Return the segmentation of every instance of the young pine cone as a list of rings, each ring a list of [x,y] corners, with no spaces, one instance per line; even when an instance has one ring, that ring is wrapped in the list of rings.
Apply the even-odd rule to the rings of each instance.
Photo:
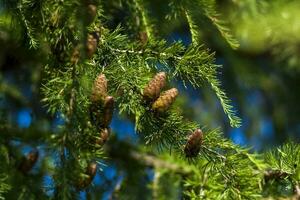
[[[148,84],[144,89],[143,94],[144,97],[151,100],[156,99],[159,95],[161,90],[165,85],[166,80],[166,76],[165,72],[159,72],[161,73],[157,73],[154,77]]]
[[[86,24],[88,24],[88,25],[92,23],[94,20],[96,16],[97,12],[97,7],[95,5],[91,4],[89,4],[86,9],[87,12],[86,17]]]
[[[141,44],[145,45],[148,41],[148,36],[146,32],[144,31],[140,32],[139,33],[139,39],[141,42]]]
[[[75,47],[71,57],[71,62],[74,66],[75,65],[78,63],[80,56],[80,51],[78,46],[76,47]]]
[[[104,145],[109,138],[111,131],[111,129],[109,128],[103,128],[102,130],[101,128],[100,137],[101,138],[97,139],[96,144],[100,145]]]
[[[101,123],[101,127],[108,127],[111,122],[113,116],[114,106],[114,98],[111,96],[107,96],[105,99],[103,109],[103,117]]]
[[[91,59],[94,53],[96,52],[99,38],[97,38],[97,34],[89,34],[87,35],[86,48],[86,52],[87,58]]]
[[[77,188],[81,190],[85,188],[90,185],[93,179],[96,174],[97,170],[97,164],[93,162],[89,164],[86,170],[85,175],[88,175],[85,177],[80,179],[78,183],[77,184]]]
[[[196,157],[198,154],[200,150],[202,142],[203,142],[203,131],[202,133],[201,129],[196,129],[188,138],[187,142],[185,146],[184,150],[186,157],[190,158],[192,157]]]
[[[178,94],[178,90],[176,88],[172,88],[172,89],[166,91],[162,93],[159,97],[152,105],[152,109],[159,112],[163,112],[167,110],[175,100]]]
[[[36,150],[34,150],[30,152],[29,153],[25,158],[24,156],[18,168],[23,174],[25,174],[29,172],[33,167],[38,159],[39,155],[39,152]]]
[[[92,90],[91,101],[94,103],[98,103],[100,101],[104,101],[104,100],[107,95],[107,80],[104,74],[101,74],[95,79]]]

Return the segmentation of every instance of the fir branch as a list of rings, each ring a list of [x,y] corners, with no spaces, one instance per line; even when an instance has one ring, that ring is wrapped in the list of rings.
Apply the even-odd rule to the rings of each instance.
[[[231,126],[234,127],[239,127],[241,124],[241,120],[240,118],[236,116],[236,112],[230,104],[231,103],[225,92],[221,89],[221,84],[219,80],[217,78],[217,72],[216,70],[219,66],[211,64],[212,67],[210,67],[213,72],[205,75],[206,80],[207,80],[216,94],[219,99],[224,111],[227,115],[230,121]],[[201,34],[200,30],[198,26],[193,19],[195,16],[191,15],[192,11],[186,10],[186,15],[190,29],[192,37],[192,40],[194,44],[193,46],[195,46],[199,43],[201,38]],[[205,69],[199,72],[201,73],[205,73]],[[210,62],[214,62],[212,59]]]
[[[11,189],[11,186],[8,184],[7,183],[8,175],[6,174],[0,174],[0,200],[5,200],[5,197],[3,195]]]
[[[145,154],[141,154],[137,152],[133,151],[130,153],[131,157],[135,159],[136,161],[141,162],[147,166],[155,167],[157,169],[162,169],[178,173],[182,175],[187,175],[193,172],[194,171],[190,168],[186,166],[181,166],[174,163],[171,163],[163,160],[154,156],[149,155]]]
[[[133,0],[135,4],[137,9],[140,13],[145,31],[149,39],[153,39],[154,35],[153,30],[153,26],[151,21],[152,21],[148,15],[145,3],[145,0]]]
[[[236,198],[238,197],[242,199],[247,198],[252,198],[256,199],[260,196],[256,194],[258,194],[260,190],[259,185],[262,177],[260,169],[261,164],[257,165],[259,163],[259,159],[257,156],[248,154],[246,149],[243,149],[234,144],[221,136],[220,130],[216,129],[211,131],[206,131],[204,142],[200,155],[202,154],[206,161],[204,163],[203,158],[197,162],[202,166],[209,167],[209,171],[205,173],[212,173],[209,180],[208,180],[202,184],[207,185],[214,184],[212,191],[213,190],[220,190],[223,192],[217,192],[219,196],[223,195],[223,198]],[[211,181],[223,182],[227,186],[222,190],[223,185],[218,183],[208,183]],[[187,194],[190,196],[196,195],[198,193],[191,192]],[[195,183],[191,182],[191,180],[188,180],[189,185],[193,185],[195,188]],[[211,195],[210,191],[207,197],[214,198]],[[217,176],[214,175],[213,171],[216,171]],[[199,177],[196,179],[203,179],[203,177]],[[248,186],[243,185],[248,183]],[[252,188],[253,192],[252,190],[248,188]]]
[[[116,98],[119,113],[136,122],[136,131],[147,144],[154,144],[159,146],[161,155],[154,155],[144,152],[140,149],[133,149],[118,145],[109,154],[115,161],[122,160],[125,165],[134,161],[136,169],[144,169],[154,168],[156,175],[153,189],[154,197],[160,198],[160,191],[166,192],[165,188],[160,189],[163,179],[168,178],[168,187],[183,190],[186,198],[199,199],[259,199],[263,193],[261,186],[263,178],[277,181],[276,177],[290,181],[293,186],[295,197],[299,198],[299,183],[300,149],[298,144],[288,144],[266,156],[266,166],[262,159],[255,154],[249,153],[249,149],[241,148],[223,137],[220,130],[204,130],[205,135],[199,154],[194,159],[183,159],[183,147],[186,143],[188,134],[200,126],[199,124],[185,120],[175,106],[163,113],[157,113],[151,110],[151,104],[144,99],[142,92],[145,86],[157,71],[166,71],[170,84],[173,79],[181,80],[186,87],[189,83],[196,88],[202,88],[204,83],[208,83],[219,98],[222,106],[229,119],[232,126],[240,126],[240,120],[236,115],[225,92],[221,88],[221,83],[217,77],[219,66],[215,64],[214,54],[200,45],[201,32],[197,29],[201,26],[193,10],[185,10],[186,15],[192,35],[194,45],[186,49],[180,41],[168,46],[164,40],[156,40],[153,36],[153,32],[146,7],[143,0],[135,0],[147,33],[152,40],[150,44],[141,45],[130,40],[127,36],[119,34],[118,28],[112,34],[105,30],[101,34],[99,48],[92,61],[84,61],[77,65],[70,65],[69,50],[82,38],[81,33],[85,32],[86,28],[75,29],[79,24],[74,18],[66,19],[68,13],[81,5],[78,1],[46,1],[49,6],[48,15],[54,18],[42,18],[44,26],[40,31],[45,31],[46,42],[51,48],[47,62],[43,91],[45,96],[43,100],[51,112],[61,112],[67,120],[62,132],[57,137],[50,133],[31,128],[24,130],[3,126],[0,130],[5,139],[26,141],[31,140],[42,140],[52,148],[60,147],[58,152],[61,156],[54,172],[55,186],[54,198],[61,199],[77,199],[79,193],[74,186],[85,162],[95,159],[103,158],[102,149],[89,140],[99,131],[99,127],[91,125],[87,109],[90,105],[90,84],[100,72],[105,74],[109,81],[108,92]],[[197,5],[201,2],[203,13],[228,41],[234,48],[235,45],[227,29],[223,27],[223,22],[218,19],[212,1],[199,1]],[[0,199],[4,197],[6,192],[14,188],[6,183],[7,177],[2,175],[1,169],[0,180]],[[22,22],[26,25],[28,37],[33,34],[31,24],[23,13]],[[21,190],[19,197],[24,199],[31,192],[29,185]],[[121,182],[125,188],[133,186],[122,180],[116,186],[116,191],[121,190]],[[1,84],[0,88],[2,92],[9,93],[7,85]],[[168,147],[176,150],[172,155],[165,153]],[[174,180],[184,182],[182,189]],[[18,98],[20,94],[16,93],[13,97]],[[24,11],[21,5],[20,13]],[[50,12],[57,9],[57,13]],[[28,180],[29,176],[23,179]]]
[[[265,160],[267,161],[268,165],[270,165],[273,170],[277,170],[285,172],[289,174],[294,174],[300,166],[300,146],[294,143],[290,142],[291,143],[287,143],[280,147],[275,150],[270,151],[265,154]]]
[[[237,117],[232,105],[230,105],[230,101],[226,94],[221,88],[221,84],[217,77],[217,70],[219,66],[214,64],[214,54],[210,54],[208,51],[204,50],[201,47],[191,46],[185,53],[182,60],[175,65],[175,70],[174,74],[178,76],[183,80],[187,80],[195,87],[201,87],[201,83],[205,81],[209,83],[216,94],[220,101],[224,111],[227,115],[230,121],[231,126],[235,127],[239,127],[241,123],[240,117]]]
[[[18,6],[19,12],[21,16],[22,22],[23,22],[26,29],[26,32],[29,39],[29,42],[30,48],[37,49],[38,45],[37,39],[34,38],[34,31],[33,27],[31,27],[30,23],[26,18],[24,14],[23,8],[23,4],[29,3],[25,0],[21,0]]]
[[[300,152],[300,148],[299,144],[296,144],[292,142],[289,142],[278,148],[276,150],[272,150],[266,153],[265,154],[265,160],[267,167],[264,173],[264,178],[263,187],[265,195],[270,197],[274,196],[286,196],[284,191],[278,189],[278,185],[279,186],[283,184],[287,184],[290,186],[289,189],[291,198],[299,198],[299,193],[298,189],[300,180],[300,158],[299,154]]]
[[[189,27],[190,33],[191,31],[192,43],[194,44],[198,44],[200,42],[201,38],[201,34],[200,29],[197,24],[196,24],[192,18],[192,17],[189,10],[185,10],[185,13]]]
[[[208,82],[210,82],[212,88],[215,92],[217,96],[219,99],[224,111],[227,115],[230,121],[230,125],[233,127],[240,127],[241,125],[241,119],[237,116],[236,115],[236,111],[234,110],[232,105],[230,105],[231,102],[224,91],[220,88],[221,86],[221,84],[219,80],[214,77],[212,77],[208,79]]]
[[[43,83],[42,91],[45,97],[41,100],[47,108],[48,112],[52,114],[59,112],[66,113],[67,107],[67,102],[64,97],[65,94],[66,96],[71,85],[70,79],[69,78],[70,76],[68,72],[63,72],[59,71],[56,73],[50,73],[49,71],[45,73],[51,76],[47,78],[49,78],[46,83],[46,80],[44,85]],[[51,70],[49,69],[51,68],[47,67],[45,68]]]
[[[241,123],[240,118],[236,116],[236,112],[234,111],[230,101],[225,92],[221,88],[221,84],[217,77],[217,70],[219,66],[214,64],[214,54],[209,53],[209,51],[204,49],[202,46],[198,46],[194,45],[185,50],[184,54],[182,56],[183,48],[180,43],[176,43],[169,47],[165,47],[165,42],[152,43],[149,47],[151,49],[141,50],[135,50],[131,47],[129,50],[114,47],[110,45],[113,41],[106,40],[102,39],[102,44],[106,45],[112,51],[117,53],[126,54],[135,54],[135,56],[144,57],[147,64],[149,61],[154,62],[163,63],[165,67],[169,70],[174,68],[173,76],[178,77],[182,80],[185,86],[185,81],[189,82],[195,87],[200,88],[205,81],[207,81],[215,92],[220,101],[224,111],[227,115],[230,121],[231,126],[235,127],[239,127]],[[117,34],[117,30],[112,33],[114,37],[110,36],[111,38],[117,37],[119,44],[122,44],[127,38]]]
[[[264,178],[266,182],[273,179],[283,179],[289,176],[290,174],[286,172],[277,170],[268,170],[264,172]]]
[[[239,43],[238,42],[232,35],[228,27],[226,27],[226,23],[222,20],[219,19],[220,14],[217,13],[216,8],[216,2],[217,1],[213,0],[208,1],[200,0],[201,3],[200,3],[204,8],[205,14],[206,16],[217,29],[220,33],[221,35],[233,49],[237,49],[239,47]]]
[[[219,15],[216,10],[215,1],[216,0],[211,0],[207,1],[203,0],[197,0],[195,1],[189,1],[187,4],[186,11],[185,11],[188,22],[192,36],[193,40],[195,43],[197,38],[199,43],[199,40],[201,35],[201,31],[206,31],[199,28],[203,26],[203,25],[206,26],[207,20],[208,19],[210,23],[211,24],[218,30],[221,35],[233,49],[238,49],[239,45],[238,41],[234,38],[230,32],[229,28],[226,27],[225,22],[219,19]],[[202,10],[201,14],[199,14],[199,10]]]
[[[136,50],[130,49],[132,50],[128,49],[117,49],[109,46],[109,48],[112,52],[121,53],[125,53],[134,54],[142,56],[148,53],[151,55],[160,57],[161,58],[173,58],[177,60],[181,60],[182,58],[181,56],[171,55],[173,54],[168,54],[163,52],[159,52],[152,50]]]

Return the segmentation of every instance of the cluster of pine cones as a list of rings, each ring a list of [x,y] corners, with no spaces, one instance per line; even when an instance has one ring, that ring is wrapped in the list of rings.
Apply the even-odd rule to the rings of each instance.
[[[93,85],[91,97],[91,120],[99,129],[99,135],[95,143],[99,145],[104,145],[110,136],[111,130],[109,126],[112,119],[114,107],[114,99],[112,96],[108,96],[107,91],[107,80],[104,74],[100,74],[96,78]],[[168,110],[178,95],[178,90],[174,88],[161,92],[161,90],[165,87],[166,81],[166,72],[159,72],[154,77],[143,90],[143,96],[146,100],[146,101],[151,103],[151,107],[154,112],[162,113]],[[201,130],[197,128],[189,137],[184,149],[186,157],[195,157],[198,155],[203,139],[203,134]],[[17,168],[24,174],[27,174],[33,167],[37,161],[40,153],[36,150],[34,150],[25,155]],[[84,189],[92,182],[97,170],[97,165],[94,161],[88,164],[85,174],[86,178],[81,178],[76,184],[77,189]],[[86,40],[85,49],[86,57],[90,59],[96,51],[99,40],[99,35],[98,31],[93,33],[89,33]],[[83,22],[87,25],[93,22],[96,15],[97,6],[87,1],[85,8],[86,15]],[[80,56],[79,47],[76,47],[72,55],[71,60],[72,64],[77,64]]]
[[[99,127],[100,133],[100,137],[96,141],[97,144],[102,145],[106,142],[108,138],[110,133],[110,129],[108,126],[111,122],[114,103],[114,99],[110,96],[106,96],[107,92],[107,81],[104,75],[101,75],[96,78],[94,85],[93,92],[91,98],[92,102],[91,115],[96,114],[94,115],[99,116],[99,112],[98,112],[97,108],[103,104],[104,111],[103,115],[103,119],[100,124],[102,125]],[[97,164],[94,162],[90,162],[86,168],[85,177],[80,178],[77,183],[75,183],[77,189],[81,190],[85,188],[90,185],[96,174],[97,170]],[[96,51],[99,40],[99,32],[95,30],[95,32],[87,34],[86,42],[84,47],[85,51],[85,55],[90,60]],[[85,13],[83,21],[87,26],[93,22],[97,14],[97,8],[90,0],[85,0],[84,15]],[[76,64],[80,57],[79,46],[77,46],[74,51],[71,58],[71,63]],[[99,124],[98,120],[94,121],[97,125]]]
[[[166,82],[166,76],[165,72],[161,72],[157,74],[154,77],[148,84],[144,89],[143,94],[144,98],[148,101],[153,102],[152,105],[152,110],[161,113],[165,112],[172,104],[175,100],[178,94],[178,90],[175,88],[170,89],[161,93],[161,91],[164,87]]]
[[[107,95],[107,80],[104,74],[99,74],[96,78],[93,85],[91,97],[91,108],[90,106],[91,121],[99,130],[99,134],[97,138],[94,142],[102,147],[104,145],[110,136],[111,130],[109,126],[111,122],[113,114],[114,106],[114,98]],[[80,179],[76,184],[77,189],[81,190],[87,187],[91,183],[93,179],[96,174],[97,169],[97,165],[94,161],[88,164],[88,165],[85,173],[86,177]]]
[[[144,89],[143,94],[144,98],[148,101],[152,103],[151,107],[153,111],[160,113],[165,112],[172,104],[175,100],[178,94],[178,90],[175,88],[170,89],[161,93],[161,90],[165,87],[166,81],[166,73],[164,72],[159,72],[161,73],[157,73]],[[201,130],[202,129],[196,129],[188,138],[187,142],[184,148],[185,155],[189,158],[196,157],[200,151],[203,140],[203,134]]]
[[[94,123],[99,129],[100,134],[99,138],[96,142],[97,144],[102,145],[108,140],[111,130],[109,127],[109,125],[111,122],[113,114],[114,106],[114,99],[112,96],[108,96],[107,91],[107,80],[104,74],[99,74],[101,75],[98,75],[94,82],[92,90],[91,101],[92,102],[91,107],[91,117],[92,123]]]

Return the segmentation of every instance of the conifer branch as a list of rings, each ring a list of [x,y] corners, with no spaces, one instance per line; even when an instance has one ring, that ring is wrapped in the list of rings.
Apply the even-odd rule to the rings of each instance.
[[[185,11],[185,16],[186,16],[189,27],[189,28],[191,35],[192,39],[192,43],[195,45],[199,43],[201,38],[200,29],[195,23],[193,19],[192,20],[192,16],[188,10]]]
[[[220,101],[222,106],[230,121],[231,126],[235,127],[239,127],[241,123],[240,117],[237,117],[232,105],[230,105],[230,101],[226,94],[220,87],[221,83],[216,77],[217,75],[217,69],[219,66],[213,64],[214,61],[213,54],[211,54],[206,50],[201,47],[202,46],[198,47],[194,45],[186,50],[182,56],[177,55],[180,53],[182,54],[182,49],[175,44],[167,49],[164,47],[158,48],[161,52],[156,51],[152,50],[139,50],[129,49],[131,50],[119,49],[114,47],[108,46],[108,48],[112,51],[125,54],[129,53],[131,54],[135,54],[139,56],[145,56],[151,58],[156,57],[158,61],[162,63],[166,63],[167,67],[171,68],[175,68],[174,72],[174,76],[179,76],[184,83],[186,79],[188,81],[194,86],[197,87],[201,87],[201,84],[205,81],[207,81],[215,92]],[[176,59],[173,65],[168,66],[168,60],[172,59]],[[165,53],[170,50],[171,53]]]
[[[22,23],[23,22],[26,29],[26,32],[29,39],[29,42],[30,48],[37,49],[38,44],[36,39],[34,38],[33,33],[34,30],[33,29],[30,25],[29,21],[26,18],[24,14],[23,8],[24,0],[21,0],[19,3],[18,8],[22,19]]]
[[[181,56],[171,55],[173,54],[168,54],[163,52],[159,52],[152,50],[146,50],[148,51],[142,50],[132,50],[122,49],[118,49],[111,47],[109,47],[111,51],[120,53],[124,53],[127,54],[125,53],[140,55],[142,56],[146,54],[150,54],[149,56],[149,58],[151,54],[155,56],[157,56],[163,58],[173,58],[177,60],[181,60],[182,58]]]
[[[133,0],[135,4],[137,9],[140,13],[142,20],[143,26],[146,32],[149,39],[153,39],[154,34],[153,36],[152,24],[147,12],[147,9],[145,8],[145,4],[144,0]]]
[[[239,45],[238,41],[234,38],[230,32],[230,30],[225,26],[225,22],[219,19],[219,14],[217,13],[215,4],[216,4],[215,0],[206,1],[204,0],[198,0],[194,1],[190,1],[187,3],[186,12],[186,16],[190,27],[190,31],[196,36],[200,36],[202,32],[206,32],[205,28],[202,28],[202,26],[207,26],[212,25],[218,30],[220,34],[227,42],[233,49],[238,49]],[[201,14],[199,14],[199,9],[201,10]]]
[[[81,2],[68,0],[62,1],[45,1],[44,17],[40,18],[35,12],[33,18],[27,16],[32,10],[33,0],[23,0],[17,3],[6,0],[0,1],[10,3],[9,9],[19,11],[20,19],[26,30],[25,40],[29,38],[32,47],[45,52],[45,59],[41,59],[44,66],[42,92],[44,96],[43,102],[52,115],[60,113],[65,123],[59,124],[59,130],[52,131],[52,119],[47,120],[51,127],[45,131],[36,127],[35,121],[26,129],[15,128],[15,124],[5,121],[1,128],[0,148],[5,148],[8,142],[22,143],[11,151],[17,156],[11,156],[4,150],[0,149],[0,160],[5,157],[4,161],[0,167],[0,199],[9,196],[30,199],[36,194],[43,194],[42,199],[79,199],[79,191],[90,184],[96,173],[96,163],[90,175],[83,171],[91,161],[104,158],[102,146],[96,143],[104,134],[106,142],[109,134],[109,126],[113,111],[112,103],[114,98],[120,115],[135,123],[136,132],[140,140],[138,145],[123,145],[115,141],[109,141],[106,145],[109,158],[124,174],[151,169],[155,171],[152,190],[148,188],[150,194],[157,198],[163,198],[163,193],[178,191],[175,195],[188,199],[258,199],[267,194],[268,183],[282,186],[282,180],[288,182],[295,198],[300,198],[299,186],[300,148],[298,144],[290,143],[265,155],[264,159],[244,148],[240,147],[224,137],[219,129],[209,130],[203,127],[203,132],[199,129],[202,125],[185,119],[176,103],[172,105],[176,97],[180,95],[174,84],[174,80],[182,82],[186,88],[190,85],[198,89],[207,83],[217,96],[230,121],[231,126],[239,127],[240,121],[218,78],[218,66],[215,62],[215,54],[202,46],[203,24],[211,24],[234,49],[238,46],[216,11],[213,0],[179,1],[178,6],[188,22],[192,38],[193,44],[186,48],[180,41],[170,44],[155,37],[146,1],[134,0],[135,7],[141,17],[142,25],[151,41],[147,43],[133,41],[131,37],[137,33],[127,31],[132,30],[125,25],[123,31],[118,27],[113,31],[103,28],[101,24],[107,24],[112,30],[115,25],[115,17],[97,16],[105,19],[101,22],[94,20],[97,5],[96,1]],[[45,145],[47,150],[41,164],[30,173],[18,174],[13,166],[18,162],[19,147],[30,144]],[[2,95],[11,97],[22,102],[21,106],[29,105],[17,87],[8,87],[1,77],[0,90]],[[54,194],[46,195],[42,189],[43,184],[41,180],[48,172],[52,176],[54,183]],[[118,193],[118,198],[122,196],[121,192],[133,186],[125,177],[120,179],[113,189]],[[93,20],[80,20],[76,14],[84,6],[89,6]],[[112,8],[123,9],[122,4],[116,6],[114,1],[101,1],[101,9],[106,9],[104,13],[109,13]],[[88,198],[93,198],[93,194],[101,190],[98,183],[86,190]],[[99,73],[108,80],[97,82],[96,93],[92,85]],[[88,41],[91,48],[85,48],[85,34],[95,33],[95,37],[90,36]],[[109,104],[109,110],[106,117],[101,116],[102,108]],[[139,147],[139,143],[148,145],[147,152]],[[99,34],[94,32],[98,24],[102,28]],[[16,190],[15,185],[21,188],[19,194],[14,194]],[[15,179],[24,181],[25,187],[20,183],[15,183]],[[72,62],[71,55],[76,55],[76,62]],[[163,188],[166,179],[169,190]],[[33,59],[31,64],[42,65]],[[43,166],[54,161],[54,166]],[[149,179],[143,185],[152,184]],[[73,54],[75,46],[80,48]],[[95,104],[95,110],[91,109],[91,104]],[[34,39],[36,31],[39,37]],[[104,91],[105,95],[97,94]],[[103,96],[106,101],[102,104]]]
[[[240,118],[236,116],[236,112],[230,104],[231,103],[225,92],[221,89],[221,84],[219,80],[217,78],[217,72],[216,70],[218,66],[215,65],[212,73],[205,76],[206,79],[211,86],[212,88],[215,92],[218,98],[219,99],[224,111],[227,115],[230,121],[231,126],[234,127],[239,127],[241,124],[241,120]],[[195,47],[201,41],[199,41],[201,38],[200,34],[201,35],[199,27],[195,23],[192,18],[196,16],[190,15],[189,11],[186,11],[186,15],[190,29],[191,34],[192,38],[193,44]],[[210,61],[214,63],[214,60]],[[199,73],[203,73],[203,70],[202,72]],[[213,64],[210,65],[213,66]]]
[[[216,6],[216,2],[215,0],[211,0],[207,2],[202,0],[199,1],[201,2],[200,5],[204,8],[205,14],[205,15],[210,21],[217,29],[221,35],[233,49],[237,49],[239,46],[239,45],[238,41],[234,38],[230,32],[229,28],[227,27],[226,26],[224,21],[219,19],[219,15],[217,12]]]
[[[0,200],[5,200],[5,197],[1,195],[3,195],[11,189],[11,186],[8,184],[7,183],[8,175],[0,173]]]
[[[140,162],[141,162],[147,166],[155,167],[157,169],[166,169],[180,174],[185,175],[192,173],[192,169],[188,168],[189,167],[184,167],[177,165],[174,163],[170,163],[158,158],[154,156],[143,154],[138,153],[133,151],[130,155],[136,160]]]
[[[230,121],[230,125],[233,127],[240,127],[241,125],[241,120],[237,115],[236,117],[236,112],[237,111],[233,110],[233,106],[229,104],[231,103],[229,99],[224,91],[220,89],[220,84],[219,80],[215,79],[216,78],[212,78],[208,80],[210,83],[212,88],[215,92],[217,96],[219,99],[224,111],[227,115]]]

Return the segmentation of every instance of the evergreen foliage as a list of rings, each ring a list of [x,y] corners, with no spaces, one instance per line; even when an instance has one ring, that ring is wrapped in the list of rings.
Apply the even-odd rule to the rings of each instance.
[[[111,1],[89,0],[0,0],[0,46],[8,49],[1,48],[0,53],[1,68],[0,85],[1,97],[4,102],[1,106],[0,169],[0,199],[80,199],[84,194],[86,199],[99,199],[106,195],[113,199],[254,199],[284,197],[300,198],[300,145],[291,142],[278,149],[262,155],[257,154],[226,139],[219,128],[212,128],[186,118],[175,99],[180,97],[182,91],[175,88],[182,84],[185,91],[192,87],[198,89],[211,88],[227,116],[232,127],[239,127],[242,123],[223,88],[219,75],[221,67],[215,60],[215,53],[205,45],[205,33],[210,32],[215,33],[233,49],[237,49],[239,45],[217,9],[216,0],[169,0],[162,3],[168,8],[164,16],[169,22],[178,18],[184,19],[192,38],[192,43],[187,46],[180,41],[169,43],[157,32],[158,22],[154,15],[153,2],[144,0],[115,0]],[[110,128],[112,115],[129,120],[133,123],[139,140],[137,145],[117,138],[115,130]],[[7,116],[22,107],[31,108],[35,119],[29,127],[19,128],[14,121]],[[101,185],[94,180],[100,175],[104,177],[101,171],[107,164],[117,168],[117,175]],[[150,81],[160,72],[165,72],[164,84],[157,86]],[[154,95],[145,96],[146,88],[150,85],[157,90]],[[33,157],[27,149],[39,150],[39,158]],[[186,145],[197,145],[191,154],[187,154]],[[201,135],[189,136],[201,127]],[[24,92],[25,88],[31,91],[29,95]],[[193,138],[197,139],[196,143],[190,142]]]

